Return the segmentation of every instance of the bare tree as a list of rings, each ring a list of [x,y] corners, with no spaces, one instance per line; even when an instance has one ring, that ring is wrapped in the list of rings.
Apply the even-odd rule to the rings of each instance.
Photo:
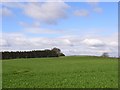
[[[106,52],[105,52],[100,56],[105,57],[109,57],[109,54]]]

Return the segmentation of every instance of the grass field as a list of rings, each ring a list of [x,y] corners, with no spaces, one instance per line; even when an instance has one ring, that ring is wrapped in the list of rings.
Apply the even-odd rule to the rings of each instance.
[[[49,58],[38,58],[24,59],[4,60],[3,61],[3,88],[118,88],[118,61],[117,59],[109,58],[81,56],[69,56],[69,57]]]

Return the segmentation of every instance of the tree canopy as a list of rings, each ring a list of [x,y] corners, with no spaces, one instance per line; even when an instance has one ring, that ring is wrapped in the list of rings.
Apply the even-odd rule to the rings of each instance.
[[[22,58],[35,58],[48,57],[54,57],[65,56],[62,52],[61,54],[61,50],[58,48],[54,48],[51,50],[48,49],[44,50],[40,50],[26,51],[20,51],[12,52],[14,51],[8,52],[9,51],[2,52],[2,59],[9,59]]]

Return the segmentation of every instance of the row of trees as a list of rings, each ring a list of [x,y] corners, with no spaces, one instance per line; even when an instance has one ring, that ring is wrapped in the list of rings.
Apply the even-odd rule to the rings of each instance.
[[[46,49],[48,50],[38,50],[34,51],[36,50],[32,51],[23,51],[9,52],[2,52],[2,59],[9,59],[22,58],[35,58],[48,57],[54,57],[65,56],[62,52],[61,54],[61,50],[57,48],[54,48],[51,50]]]

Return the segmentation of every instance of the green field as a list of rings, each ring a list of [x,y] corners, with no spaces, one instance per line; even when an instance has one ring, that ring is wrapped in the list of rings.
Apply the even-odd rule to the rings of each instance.
[[[49,58],[39,58],[23,59],[5,60],[4,59],[2,63],[3,65],[3,88],[118,88],[118,61],[117,59],[109,58],[96,57],[82,56],[69,56],[69,57]]]

